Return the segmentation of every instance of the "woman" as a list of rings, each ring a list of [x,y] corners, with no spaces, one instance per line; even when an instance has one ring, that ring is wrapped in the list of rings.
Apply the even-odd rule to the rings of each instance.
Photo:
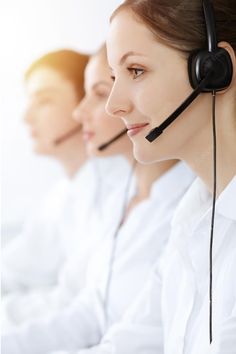
[[[202,5],[212,19],[212,12],[210,1],[189,1],[127,0],[113,14],[107,43],[109,63],[111,67],[114,84],[107,106],[108,112],[124,121],[133,144],[135,156],[139,161],[150,162],[173,158],[185,160],[200,178],[195,182],[185,196],[175,214],[169,246],[161,264],[157,265],[150,283],[140,300],[123,322],[107,335],[107,352],[130,353],[235,353],[236,343],[236,299],[235,295],[236,225],[235,203],[236,189],[236,77],[235,73],[236,61],[236,1],[213,0],[218,38],[218,46],[225,49],[223,56],[227,58],[226,63],[213,54],[213,63],[207,59],[202,70],[201,84],[207,85],[217,80],[228,64],[229,73],[227,82],[219,93],[213,92],[213,105],[216,98],[217,156],[217,200],[216,204],[213,252],[213,274],[212,303],[209,308],[209,254],[213,185],[212,109],[212,94],[203,93],[155,140],[151,144],[146,138],[152,130],[160,125],[191,93],[193,84],[192,67],[196,52],[188,59],[190,53],[197,49],[207,49],[206,26],[207,14],[204,15]]]
[[[146,166],[139,164],[135,167],[135,182],[126,181],[124,188],[112,194],[106,204],[107,225],[104,234],[104,238],[97,246],[97,251],[90,260],[87,285],[85,289],[67,310],[47,319],[43,322],[35,322],[17,332],[11,334],[3,340],[3,353],[42,353],[57,350],[63,350],[74,351],[83,348],[87,348],[99,343],[106,331],[118,321],[140,292],[156,260],[160,258],[168,238],[170,227],[170,220],[179,199],[193,179],[192,173],[182,164],[174,160]],[[85,72],[85,96],[79,105],[75,113],[75,117],[83,126],[84,137],[88,151],[92,154],[102,154],[97,151],[98,147],[110,140],[119,132],[124,129],[122,122],[113,120],[105,113],[105,105],[112,86],[105,48],[102,48],[89,62]],[[132,152],[125,149],[125,145],[129,143],[127,136],[123,136],[103,151],[103,156],[113,154],[118,151],[118,144],[123,144],[119,151],[133,164]],[[37,337],[40,341],[31,340]]]
[[[78,128],[78,124],[71,119],[73,110],[84,95],[83,85],[84,81],[84,70],[88,60],[88,56],[69,50],[61,50],[48,53],[31,64],[25,75],[25,81],[27,100],[25,114],[25,121],[29,127],[34,146],[34,151],[38,154],[52,157],[61,164],[67,177],[56,183],[45,199],[37,208],[35,215],[30,215],[24,226],[22,233],[4,248],[2,263],[3,270],[2,275],[2,292],[7,293],[19,291],[25,291],[32,288],[43,286],[48,286],[54,283],[57,276],[57,271],[63,257],[57,233],[63,228],[70,227],[60,219],[68,197],[72,201],[69,195],[73,184],[78,186],[82,181],[83,177],[82,168],[86,160],[86,156],[81,132]],[[57,139],[61,139],[68,132],[74,132],[71,136],[57,143]],[[52,254],[52,245],[55,251]]]
[[[96,213],[100,212],[97,199],[98,185],[97,174],[92,163],[86,163],[87,158],[80,125],[71,118],[74,110],[84,95],[84,70],[89,58],[88,56],[71,50],[58,50],[44,55],[32,63],[25,74],[25,83],[27,98],[27,103],[24,117],[31,133],[35,152],[40,155],[47,156],[59,162],[64,170],[66,176],[56,183],[41,204],[37,206],[35,214],[29,216],[21,233],[2,250],[2,291],[4,295],[2,306],[3,329],[7,330],[33,318],[42,317],[60,307],[69,300],[79,288],[83,287],[86,270],[86,260],[91,250],[87,247],[86,238],[82,238],[84,221],[89,210],[91,218],[91,208]],[[77,283],[70,283],[73,271],[69,266],[68,260],[70,260],[76,243],[84,250],[77,256],[84,265],[80,269],[76,269]]]

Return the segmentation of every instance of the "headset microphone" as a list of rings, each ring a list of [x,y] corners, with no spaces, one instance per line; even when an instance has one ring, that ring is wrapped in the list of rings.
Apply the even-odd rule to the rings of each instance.
[[[119,133],[105,143],[99,146],[98,149],[99,151],[103,151],[105,149],[113,143],[123,136],[127,133],[127,129],[126,128],[124,129]]]
[[[188,73],[190,83],[194,90],[190,96],[159,126],[153,129],[145,138],[150,142],[152,142],[161,135],[164,130],[188,107],[201,92],[210,92],[212,95],[212,122],[213,144],[213,188],[212,211],[210,233],[209,262],[209,340],[212,344],[213,336],[213,243],[214,229],[215,209],[216,197],[217,175],[216,170],[217,158],[216,114],[215,110],[216,104],[216,93],[229,87],[232,79],[233,71],[233,65],[229,53],[223,48],[218,47],[217,42],[216,28],[214,10],[211,0],[202,0],[204,19],[205,19],[207,40],[208,46],[204,48],[193,51],[188,58]]]
[[[182,104],[161,124],[157,127],[152,130],[149,133],[146,137],[146,139],[150,142],[152,142],[163,133],[164,130],[178,118],[183,111],[187,109],[187,108],[199,95],[203,90],[206,84],[207,80],[210,75],[210,73],[207,77],[202,80],[201,81],[194,91],[190,94]]]
[[[233,70],[232,63],[229,53],[223,48],[217,47],[217,41],[214,11],[212,3],[210,0],[202,0],[203,10],[206,26],[206,30],[208,46],[208,49],[199,49],[192,52],[188,60],[188,74],[190,83],[194,90],[192,94],[159,126],[151,131],[146,137],[149,142],[153,142],[193,101],[201,92],[217,92],[225,89],[231,84]]]
[[[59,145],[68,139],[76,134],[81,131],[82,127],[82,125],[79,125],[77,126],[64,134],[53,141],[54,145]]]

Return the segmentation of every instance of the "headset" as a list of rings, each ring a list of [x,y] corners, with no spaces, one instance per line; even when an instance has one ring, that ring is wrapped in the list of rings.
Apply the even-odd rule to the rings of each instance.
[[[53,142],[54,145],[59,145],[72,137],[78,133],[82,130],[82,125],[78,125],[65,133],[62,135],[56,138]],[[97,147],[100,152],[101,151],[105,150],[108,147],[123,136],[127,133],[127,128],[126,128],[122,130],[113,137],[106,142]]]
[[[108,309],[110,297],[110,292],[113,274],[113,266],[116,256],[117,241],[119,232],[122,226],[124,221],[125,215],[129,200],[129,192],[132,181],[134,174],[137,161],[133,159],[133,163],[129,174],[126,183],[125,187],[123,203],[121,213],[121,218],[114,232],[113,237],[113,242],[109,260],[108,272],[106,280],[104,292],[103,303],[105,318],[105,324],[108,328],[109,320]],[[116,141],[123,137],[127,132],[127,128],[125,128],[122,130],[112,138],[107,141],[99,146],[97,150],[102,151],[106,149]]]
[[[104,292],[103,303],[105,318],[105,324],[108,328],[109,320],[108,309],[110,297],[110,292],[113,274],[113,266],[116,256],[117,241],[119,232],[123,224],[129,200],[129,192],[134,174],[137,161],[133,159],[133,163],[125,185],[124,196],[120,220],[114,232],[113,237],[113,242],[112,246],[109,260],[108,271],[106,279]],[[115,142],[124,136],[127,132],[127,128],[125,128],[122,130],[113,137],[96,148],[100,151],[102,151],[106,149]]]
[[[213,279],[213,246],[214,224],[215,213],[216,191],[216,138],[216,116],[215,111],[216,93],[229,87],[232,80],[233,72],[232,62],[229,54],[225,49],[217,46],[216,24],[213,5],[211,0],[202,0],[204,19],[205,19],[207,40],[208,45],[207,49],[199,49],[192,52],[188,59],[188,74],[190,83],[194,91],[185,100],[162,124],[150,131],[146,138],[150,142],[152,142],[159,137],[168,126],[175,121],[186,108],[198,97],[200,93],[212,93],[212,119],[213,141],[213,190],[212,211],[210,235],[209,262],[209,340],[211,344],[213,339],[212,330],[212,301],[213,293],[212,289]]]
[[[125,220],[126,212],[128,206],[129,200],[129,194],[133,179],[135,171],[135,169],[137,165],[137,162],[134,158],[130,172],[126,181],[124,193],[123,203],[121,211],[121,216],[118,224],[113,234],[113,241],[110,255],[107,275],[105,285],[103,301],[105,322],[106,327],[108,328],[109,324],[109,318],[108,309],[110,297],[110,292],[113,275],[113,268],[114,262],[116,258],[117,240],[119,235],[120,230]]]
[[[99,151],[102,151],[108,147],[116,141],[122,137],[127,133],[127,128],[125,128],[112,138],[106,142],[100,145],[98,148]]]
[[[59,145],[64,142],[78,133],[82,130],[82,125],[78,125],[57,138],[53,141],[53,144],[57,146],[58,145]]]
[[[165,129],[198,97],[200,93],[207,92],[217,92],[226,89],[231,83],[233,72],[232,62],[229,53],[223,48],[219,48],[217,45],[217,41],[214,11],[211,0],[202,0],[204,16],[206,27],[208,45],[208,49],[199,49],[192,52],[189,57],[188,62],[188,72],[190,84],[194,90],[176,110],[157,127],[152,130],[145,138],[150,142],[154,141],[158,136],[162,134]]]
[[[59,145],[64,142],[78,133],[82,130],[82,125],[78,125],[62,135],[57,138],[53,141],[54,145]],[[120,132],[110,139],[104,143],[99,146],[98,149],[99,151],[103,151],[104,150],[127,133],[127,129],[126,128],[120,131]]]

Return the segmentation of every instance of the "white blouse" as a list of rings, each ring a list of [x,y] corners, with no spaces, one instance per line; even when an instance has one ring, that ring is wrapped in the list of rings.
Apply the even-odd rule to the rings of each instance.
[[[109,298],[104,309],[104,293],[106,288],[111,250],[113,245],[115,224],[111,222],[107,227],[107,236],[101,244],[89,265],[87,286],[70,307],[54,316],[49,317],[41,321],[36,321],[18,330],[3,337],[2,342],[3,354],[45,354],[54,350],[63,350],[72,351],[90,347],[99,343],[109,327],[120,320],[123,314],[142,290],[148,278],[152,267],[162,254],[170,233],[170,223],[176,206],[193,179],[193,173],[182,163],[178,163],[154,183],[149,198],[138,205],[133,209],[120,229],[118,234],[114,260],[112,266],[112,278],[110,284]],[[117,215],[116,199],[114,194],[113,207],[109,207],[109,215]]]
[[[85,353],[148,354],[236,354],[236,176],[218,198],[216,208],[213,256],[213,341],[211,346],[209,342],[209,299],[208,295],[209,279],[209,244],[211,213],[211,197],[203,184],[200,180],[196,180],[181,202],[175,215],[172,226],[173,230],[167,249],[161,261],[157,263],[148,284],[139,298],[120,323],[113,326],[99,346],[87,351],[79,351],[80,354]]]

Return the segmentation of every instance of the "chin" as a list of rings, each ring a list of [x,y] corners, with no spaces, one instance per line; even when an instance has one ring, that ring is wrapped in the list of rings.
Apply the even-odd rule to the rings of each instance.
[[[154,163],[158,161],[156,154],[151,151],[149,150],[151,149],[145,149],[144,147],[140,148],[140,147],[134,145],[133,152],[135,158],[139,163],[144,164],[149,164]]]

